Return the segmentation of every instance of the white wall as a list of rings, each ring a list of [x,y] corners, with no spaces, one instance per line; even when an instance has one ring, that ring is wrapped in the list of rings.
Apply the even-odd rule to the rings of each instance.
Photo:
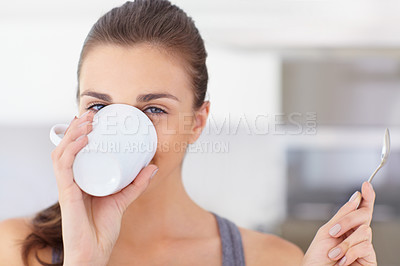
[[[270,125],[272,114],[276,114],[279,110],[280,104],[279,83],[280,73],[280,65],[278,57],[271,53],[259,51],[249,52],[210,46],[208,65],[210,74],[209,91],[210,108],[209,127],[203,132],[202,137],[197,145],[208,142],[225,144],[228,148],[228,152],[218,152],[218,145],[215,152],[206,152],[188,153],[184,171],[184,180],[190,193],[199,203],[208,208],[213,209],[244,226],[255,227],[261,224],[268,230],[283,217],[285,209],[285,182],[282,146],[272,134],[256,134],[267,130]]]
[[[177,0],[172,2],[183,8],[195,21],[203,36],[210,51],[210,64],[213,60],[211,48],[219,49],[218,56],[222,61],[225,56],[232,59],[244,57],[255,62],[261,62],[257,57],[265,51],[272,49],[326,47],[347,47],[366,48],[377,47],[398,48],[400,43],[400,28],[393,26],[400,24],[398,13],[400,2],[395,0],[382,1],[366,0],[347,1],[343,0],[333,1],[285,1],[277,0],[259,1],[223,0],[219,1],[207,0],[200,1],[188,0]],[[79,53],[85,37],[93,23],[106,11],[125,2],[120,0],[79,1],[57,2],[47,0],[25,1],[0,1],[0,89],[10,101],[4,101],[0,106],[0,123],[36,123],[42,121],[53,122],[61,118],[68,119],[75,114],[74,92],[76,85],[76,69]],[[248,75],[254,68],[242,67],[241,75]],[[228,72],[224,72],[224,81],[233,79]],[[260,99],[265,98],[267,92],[259,89]],[[271,100],[265,106],[272,109],[276,103]],[[210,79],[210,86],[213,82],[220,87],[223,83]],[[259,107],[254,106],[247,110],[254,112]],[[239,66],[231,61],[231,69]],[[271,73],[268,65],[267,76]],[[248,87],[245,82],[241,87]],[[264,53],[263,58],[270,56]]]

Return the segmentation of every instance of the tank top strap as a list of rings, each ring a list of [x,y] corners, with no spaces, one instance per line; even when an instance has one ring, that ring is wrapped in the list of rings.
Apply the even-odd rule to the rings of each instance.
[[[52,263],[54,263],[52,264],[61,263],[61,251],[58,249],[52,248]]]
[[[215,216],[218,223],[219,231],[222,244],[222,253],[223,262],[222,266],[245,266],[244,253],[242,242],[241,234],[237,226],[231,221],[224,217],[220,216],[213,212],[210,212]]]

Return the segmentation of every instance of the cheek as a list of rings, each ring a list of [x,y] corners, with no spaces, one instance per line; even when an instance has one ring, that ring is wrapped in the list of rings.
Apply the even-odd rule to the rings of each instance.
[[[184,155],[190,135],[187,125],[184,130],[181,122],[177,116],[171,117],[167,119],[159,119],[156,121],[154,123],[157,133],[158,141],[158,145],[155,157],[160,159],[166,157],[180,157],[180,155]]]

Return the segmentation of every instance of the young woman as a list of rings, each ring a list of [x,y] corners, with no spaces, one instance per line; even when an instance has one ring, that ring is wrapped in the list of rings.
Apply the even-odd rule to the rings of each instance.
[[[370,226],[375,196],[372,186],[368,183],[363,184],[362,193],[358,192],[346,203],[330,221],[320,228],[306,254],[293,244],[278,237],[238,227],[227,219],[200,207],[189,197],[182,184],[181,168],[187,145],[196,141],[206,124],[210,103],[204,100],[208,78],[204,43],[193,21],[181,9],[164,0],[137,0],[113,9],[99,19],[88,34],[83,47],[78,67],[78,85],[77,98],[80,116],[73,119],[62,141],[51,154],[59,195],[59,202],[36,215],[33,220],[23,219],[10,219],[0,223],[0,265],[13,265],[75,265],[239,265],[376,265],[375,253],[371,243],[371,231]],[[153,122],[157,130],[159,147],[150,164],[144,168],[130,185],[116,194],[104,197],[93,197],[80,190],[73,180],[72,166],[75,156],[88,142],[87,134],[92,130],[91,122],[96,111],[105,106],[114,103],[129,104],[142,110]]]

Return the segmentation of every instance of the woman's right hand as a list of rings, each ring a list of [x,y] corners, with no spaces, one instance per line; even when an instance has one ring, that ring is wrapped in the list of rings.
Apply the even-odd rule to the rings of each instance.
[[[72,167],[76,155],[88,142],[87,134],[92,130],[91,122],[93,121],[94,111],[89,111],[77,118],[75,117],[68,127],[60,144],[52,151],[51,155],[58,188],[62,220],[62,230],[64,254],[64,265],[106,265],[119,234],[122,216],[126,209],[147,187],[151,178],[156,172],[158,166],[150,164],[141,171],[132,183],[119,192],[115,194],[104,197],[95,197],[88,194],[81,190],[74,181]]]

